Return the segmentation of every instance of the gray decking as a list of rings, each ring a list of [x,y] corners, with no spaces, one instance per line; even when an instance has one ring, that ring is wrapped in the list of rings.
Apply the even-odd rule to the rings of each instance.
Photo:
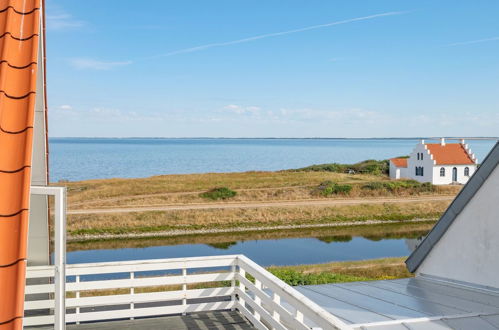
[[[295,287],[303,294],[336,316],[342,319],[356,329],[386,329],[390,330],[401,329],[499,329],[499,293],[461,286],[425,278],[419,278],[363,282]]]
[[[213,312],[196,313],[183,316],[172,316],[152,318],[146,318],[131,320],[114,321],[90,323],[75,325],[68,325],[65,329],[72,330],[88,330],[92,329],[99,330],[110,330],[114,329],[125,330],[154,330],[158,329],[179,330],[209,330],[218,329],[241,330],[249,330],[254,328],[243,316],[236,311],[217,311]],[[53,329],[53,327],[37,327],[31,329]]]

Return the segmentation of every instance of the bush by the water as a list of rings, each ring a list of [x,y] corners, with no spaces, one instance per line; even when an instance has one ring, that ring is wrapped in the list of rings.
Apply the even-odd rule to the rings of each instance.
[[[237,192],[234,191],[229,188],[225,187],[218,187],[220,188],[215,188],[209,191],[200,194],[201,197],[214,200],[227,199],[236,196]]]
[[[431,192],[435,191],[435,186],[430,183],[421,183],[417,181],[413,180],[398,180],[396,181],[384,181],[370,182],[363,185],[362,188],[368,190],[384,190],[392,192],[403,190],[411,189],[415,190],[419,192]]]
[[[352,164],[340,164],[336,163],[315,165],[310,166],[293,170],[296,171],[323,171],[341,173],[357,173],[377,175],[389,175],[389,160],[383,160],[380,161],[376,160],[367,160],[358,163]]]
[[[347,282],[368,280],[368,278],[343,274],[337,274],[329,272],[313,273],[305,273],[290,269],[270,269],[271,273],[285,282],[289,285],[293,286],[302,285],[315,285],[333,283]]]
[[[320,184],[317,188],[317,192],[324,196],[328,196],[341,194],[345,195],[349,194],[353,187],[349,184],[340,184],[330,181],[325,181]]]

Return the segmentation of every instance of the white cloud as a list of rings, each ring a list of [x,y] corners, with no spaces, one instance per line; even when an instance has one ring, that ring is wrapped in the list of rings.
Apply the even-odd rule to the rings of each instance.
[[[223,108],[237,114],[259,114],[261,109],[260,107],[256,106],[243,106],[232,104],[227,105]]]
[[[59,12],[58,14],[46,15],[46,21],[47,29],[52,30],[60,30],[72,28],[76,28],[81,27],[85,25],[84,21],[74,19],[71,15],[63,12]]]
[[[70,65],[77,69],[84,70],[84,69],[99,70],[109,70],[118,67],[126,66],[132,64],[132,61],[103,61],[87,58],[73,58],[69,60]]]
[[[66,105],[60,105],[58,108],[61,110],[71,110],[74,108],[70,105],[64,104]]]
[[[297,33],[339,25],[361,21],[369,20],[377,18],[398,15],[404,14],[408,12],[387,12],[383,13],[360,17],[316,25],[284,31],[272,33],[264,34],[246,38],[224,42],[212,43],[194,47],[181,49],[162,54],[157,55],[146,58],[147,59],[151,59],[161,57],[166,57],[179,54],[196,52],[216,47],[220,47],[249,42],[272,37],[276,37],[286,35]]]
[[[365,122],[371,123],[388,119],[384,114],[378,112],[355,108],[342,110],[328,110],[307,108],[295,109],[281,108],[278,112],[273,113],[275,118],[285,121],[298,121],[335,122],[342,123]]]
[[[479,39],[475,40],[460,42],[452,43],[445,46],[451,47],[456,46],[461,46],[474,44],[488,42],[495,41],[499,41],[499,37],[493,37],[491,38]]]

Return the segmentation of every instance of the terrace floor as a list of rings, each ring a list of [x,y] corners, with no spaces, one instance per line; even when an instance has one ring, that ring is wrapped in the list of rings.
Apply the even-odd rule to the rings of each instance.
[[[172,316],[148,318],[144,318],[133,320],[126,320],[90,323],[75,325],[68,325],[65,329],[72,330],[84,330],[88,329],[103,330],[119,329],[120,330],[152,330],[158,329],[181,330],[208,330],[219,329],[244,330],[255,329],[241,314],[236,311],[218,311],[212,312],[195,313],[183,316]],[[36,327],[35,329],[39,330],[48,328],[43,328]]]
[[[477,288],[421,277],[416,278],[365,282],[360,282],[294,287],[299,291],[313,301],[334,315],[340,318],[355,329],[384,329],[388,330],[411,329],[429,329],[433,330],[456,329],[472,329],[495,330],[499,329],[499,292]]]

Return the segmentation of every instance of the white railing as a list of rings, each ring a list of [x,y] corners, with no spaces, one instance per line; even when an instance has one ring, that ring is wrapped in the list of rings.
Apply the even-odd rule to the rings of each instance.
[[[257,329],[309,329],[316,326],[325,329],[348,329],[347,325],[282,281],[243,255],[148,260],[66,265],[66,310],[65,319],[67,323],[93,322],[188,313],[219,310],[238,309]],[[42,300],[30,300],[25,303],[25,325],[55,324],[56,320],[50,309],[55,307],[54,294],[57,290],[55,284],[39,284],[29,285],[29,280],[36,278],[51,278],[55,275],[54,268],[50,266],[28,267],[26,294],[30,295],[41,294]]]
[[[54,256],[53,266],[44,266],[32,272],[28,271],[26,293],[29,294],[29,274],[33,278],[41,279],[45,278],[46,282],[54,284],[45,284],[38,287],[39,290],[51,293],[53,301],[50,307],[53,310],[50,323],[54,324],[56,329],[63,329],[66,323],[65,318],[66,313],[65,302],[65,289],[66,277],[65,273],[66,267],[66,187],[61,187],[31,186],[31,194],[36,195],[54,196]],[[38,297],[32,295],[26,297],[26,303],[31,304],[30,300]],[[28,326],[28,323],[24,321],[23,324]],[[45,291],[51,287],[51,291]],[[37,267],[30,267],[33,269]]]

